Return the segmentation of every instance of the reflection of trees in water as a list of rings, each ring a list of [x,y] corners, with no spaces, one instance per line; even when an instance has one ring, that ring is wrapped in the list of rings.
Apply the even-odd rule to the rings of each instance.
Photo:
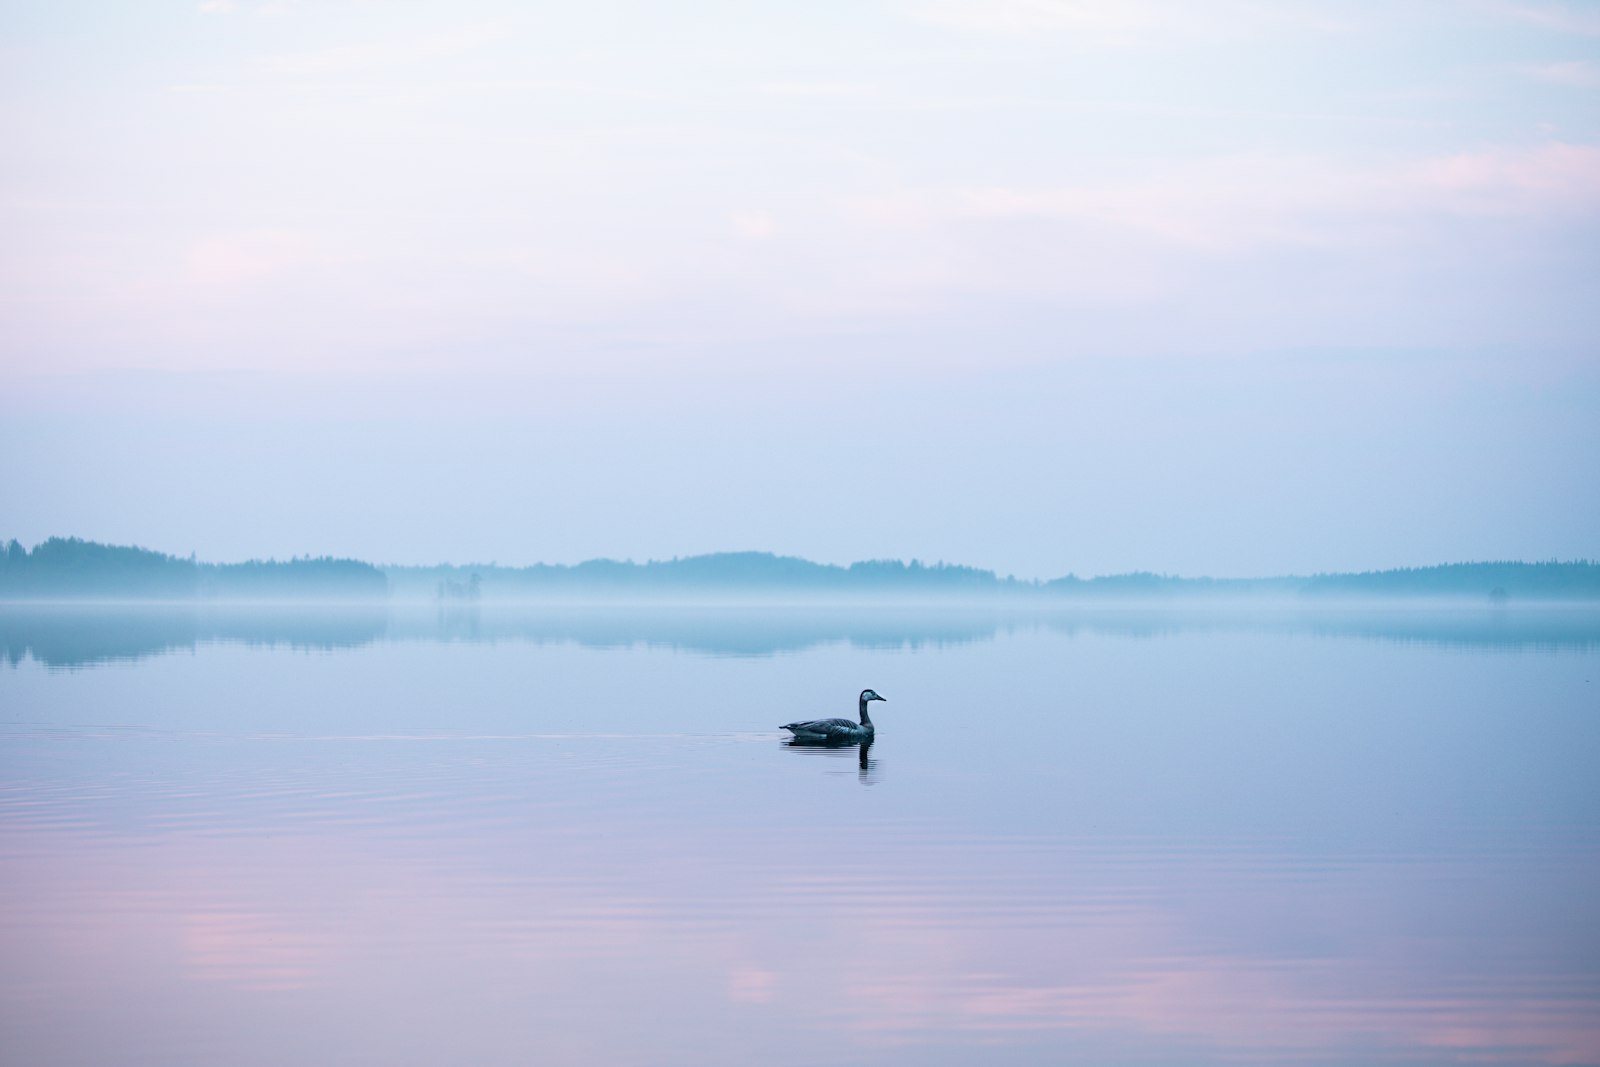
[[[474,642],[483,640],[481,623],[482,613],[475,604],[464,604],[441,600],[434,615],[436,630],[432,637],[436,639]],[[417,633],[416,638],[426,639],[428,635]]]
[[[1027,622],[986,611],[817,608],[782,605],[773,607],[575,605],[562,607],[471,606],[447,607],[430,613],[395,611],[388,636],[409,639],[524,641],[537,644],[570,643],[601,650],[640,646],[716,655],[760,655],[800,651],[828,643],[883,650],[934,648],[986,641]]]
[[[1320,636],[1374,636],[1405,644],[1537,650],[1591,651],[1600,649],[1600,609],[1554,607],[1543,610],[1512,610],[1498,608],[1434,613],[1388,612],[1346,619],[1337,614],[1312,616],[1302,629]]]
[[[1379,640],[1431,646],[1580,651],[1600,650],[1600,608],[1354,609],[1297,610],[1091,609],[1064,611],[1009,611],[930,607],[624,607],[613,605],[554,607],[483,606],[468,601],[413,608],[372,605],[0,605],[0,656],[14,666],[27,656],[48,666],[72,666],[151,656],[212,641],[329,650],[393,640],[574,644],[595,649],[655,648],[708,655],[755,656],[801,651],[831,643],[875,651],[935,649],[983,642],[1022,632],[1146,639],[1200,633],[1276,633]]]
[[[1302,634],[1330,638],[1353,638],[1442,647],[1585,651],[1600,649],[1600,605],[1508,609],[1504,607],[1439,607],[1412,604],[1408,606],[1361,608],[1348,607],[1296,608],[1262,611],[1249,609],[1209,611],[1181,608],[1170,610],[1111,610],[1048,614],[1042,623],[1051,630],[1071,636],[1085,634],[1146,638],[1208,632]]]
[[[148,657],[182,649],[190,650],[208,641],[322,650],[359,647],[385,636],[387,609],[375,606],[223,606],[187,605],[55,605],[0,608],[0,655],[14,666],[26,655],[50,667],[75,666]]]

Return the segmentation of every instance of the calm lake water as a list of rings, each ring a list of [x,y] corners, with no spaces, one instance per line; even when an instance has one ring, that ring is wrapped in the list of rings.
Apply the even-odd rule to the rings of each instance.
[[[1600,616],[1577,611],[1003,614],[885,610],[99,610],[7,607],[0,622],[0,1061],[21,1065],[534,1064],[1600,1064]],[[870,751],[787,748],[777,723],[854,712],[856,692],[870,686],[886,696]]]

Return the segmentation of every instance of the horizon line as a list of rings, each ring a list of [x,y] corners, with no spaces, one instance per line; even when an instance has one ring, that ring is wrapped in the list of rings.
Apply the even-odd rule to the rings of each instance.
[[[1487,559],[1444,561],[1361,570],[1332,570],[1229,577],[1191,575],[1144,569],[1084,575],[1071,571],[1053,577],[1021,578],[992,569],[940,559],[931,563],[917,558],[881,557],[855,560],[845,564],[825,562],[763,549],[720,550],[639,561],[632,558],[597,556],[570,563],[539,562],[514,564],[492,561],[413,563],[376,562],[352,556],[317,555],[256,557],[234,562],[199,559],[194,550],[186,557],[136,544],[116,544],[75,536],[52,535],[28,549],[13,537],[0,542],[0,555],[8,555],[15,544],[30,556],[51,543],[74,544],[104,549],[147,553],[171,561],[202,566],[227,567],[322,562],[366,565],[379,571],[470,570],[527,571],[541,569],[572,571],[594,564],[638,569],[732,558],[758,559],[791,563],[848,574],[859,567],[896,566],[908,571],[962,572],[1003,585],[1036,586],[1068,581],[1091,582],[1108,579],[1143,578],[1187,582],[1263,582],[1388,575],[1455,568],[1505,566],[1531,567],[1548,566],[1579,567],[1597,566],[1597,561],[1586,557],[1567,559]]]

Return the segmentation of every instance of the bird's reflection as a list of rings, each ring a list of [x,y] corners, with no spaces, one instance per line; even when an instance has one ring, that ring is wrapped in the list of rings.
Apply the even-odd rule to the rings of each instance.
[[[832,743],[794,739],[783,741],[784,747],[836,759],[846,759],[852,752],[856,753],[858,766],[858,780],[865,785],[873,784],[877,777],[879,760],[870,756],[874,741],[869,741],[865,744],[843,743]]]

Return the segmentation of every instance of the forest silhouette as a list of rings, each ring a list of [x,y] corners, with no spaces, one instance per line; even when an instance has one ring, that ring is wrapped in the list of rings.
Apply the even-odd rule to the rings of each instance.
[[[1367,572],[1238,579],[1172,576],[1145,572],[1086,578],[1071,576],[1033,582],[957,564],[875,559],[843,566],[762,552],[720,553],[640,563],[601,559],[576,564],[391,566],[327,557],[223,563],[201,562],[139,547],[107,545],[76,538],[52,538],[29,550],[13,539],[0,552],[0,598],[16,600],[95,599],[128,600],[427,600],[434,601],[787,597],[825,599],[886,598],[1044,602],[1202,600],[1469,599],[1487,603],[1600,600],[1600,564],[1592,562],[1473,562]]]

